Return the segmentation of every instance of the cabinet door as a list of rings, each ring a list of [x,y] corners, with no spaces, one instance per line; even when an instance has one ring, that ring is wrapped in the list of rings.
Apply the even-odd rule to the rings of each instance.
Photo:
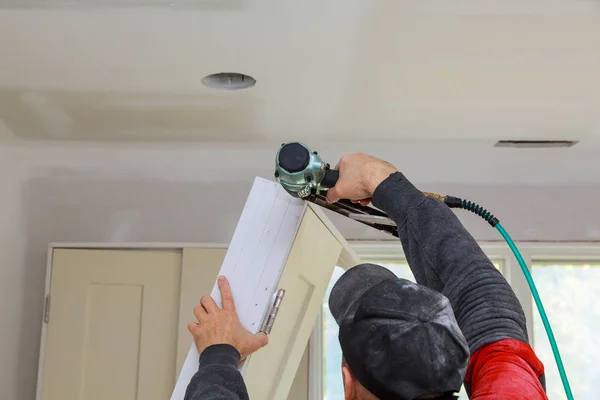
[[[181,262],[181,250],[119,250],[55,249],[53,253],[50,292],[50,309],[47,327],[40,395],[42,400],[95,399],[150,399],[163,400],[169,396],[175,382],[174,372],[176,360],[177,332]]]

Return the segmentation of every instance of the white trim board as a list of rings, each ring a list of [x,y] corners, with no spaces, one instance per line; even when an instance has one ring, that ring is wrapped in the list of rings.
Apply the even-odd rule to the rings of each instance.
[[[306,202],[291,196],[277,183],[260,178],[256,178],[248,197],[219,273],[227,277],[230,283],[239,316],[243,325],[254,334],[258,332],[275,293],[280,276],[285,264],[303,215],[307,207]],[[183,400],[187,386],[197,370],[199,355],[196,346],[192,343],[172,394],[171,400]],[[221,300],[216,281],[211,295],[220,306]],[[245,362],[239,367],[243,374]]]
[[[308,400],[323,400],[324,390],[324,373],[323,368],[324,364],[323,333],[323,311],[321,310],[318,314],[309,342],[308,381]]]

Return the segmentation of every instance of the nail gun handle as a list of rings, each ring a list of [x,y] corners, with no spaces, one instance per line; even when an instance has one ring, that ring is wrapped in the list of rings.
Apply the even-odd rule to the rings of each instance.
[[[323,178],[320,184],[321,187],[326,188],[332,188],[337,182],[339,178],[339,171],[337,170],[327,169],[329,170],[326,170]]]

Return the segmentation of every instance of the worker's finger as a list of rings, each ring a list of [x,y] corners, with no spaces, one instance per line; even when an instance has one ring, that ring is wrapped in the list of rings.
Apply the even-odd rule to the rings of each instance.
[[[266,333],[262,332],[258,332],[258,333],[251,335],[247,342],[241,355],[242,360],[251,354],[268,344],[268,337]]]
[[[230,286],[228,280],[223,276],[218,277],[218,285],[220,290],[223,308],[225,310],[235,311],[235,305],[233,297]]]
[[[339,193],[339,189],[335,186],[333,187],[328,190],[326,195],[326,199],[328,203],[334,203],[340,200],[341,199],[341,195]]]
[[[194,334],[195,330],[198,326],[200,324],[192,322],[188,324],[188,329],[190,333]]]
[[[208,315],[206,310],[203,305],[199,304],[201,305],[196,306],[193,311],[195,316],[199,322],[205,319],[207,315]]]
[[[352,200],[350,201],[354,204],[359,204],[363,206],[366,206],[370,204],[371,200],[369,197],[368,199],[356,200]]]
[[[213,298],[210,296],[203,296],[200,302],[201,304],[209,314],[217,312],[219,309]]]

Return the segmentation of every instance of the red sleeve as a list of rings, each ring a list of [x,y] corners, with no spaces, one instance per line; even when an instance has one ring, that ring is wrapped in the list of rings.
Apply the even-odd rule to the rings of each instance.
[[[540,382],[540,378],[544,373],[544,366],[535,354],[532,348],[527,344],[516,340],[508,339],[484,346],[471,356],[465,379],[465,384],[471,384],[471,400],[525,399],[529,400],[548,399]]]

